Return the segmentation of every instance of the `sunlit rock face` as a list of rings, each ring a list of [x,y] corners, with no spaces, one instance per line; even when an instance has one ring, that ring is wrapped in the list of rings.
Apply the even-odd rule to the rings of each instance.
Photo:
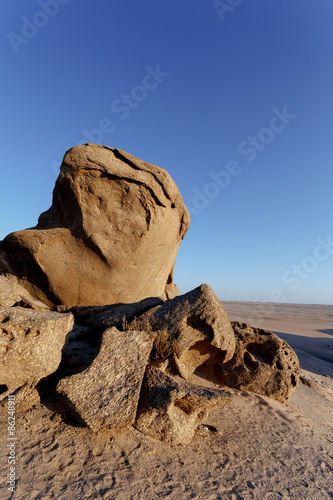
[[[2,249],[9,263],[8,268],[0,271],[14,274],[20,278],[22,284],[39,299],[50,305],[78,306],[111,304],[121,302],[134,302],[150,297],[172,298],[180,293],[173,283],[173,270],[179,246],[189,226],[190,218],[177,186],[166,171],[120,150],[93,144],[85,144],[70,149],[65,155],[54,189],[52,207],[40,216],[37,227],[9,234],[2,243]]]

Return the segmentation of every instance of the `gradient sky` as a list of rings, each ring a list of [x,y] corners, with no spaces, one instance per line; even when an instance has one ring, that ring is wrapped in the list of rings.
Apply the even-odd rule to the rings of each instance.
[[[0,239],[10,232],[36,225],[39,214],[50,206],[53,187],[63,155],[68,147],[90,141],[122,149],[166,169],[176,182],[191,213],[191,227],[180,247],[175,272],[175,281],[183,293],[205,282],[212,286],[221,300],[276,301],[333,304],[332,157],[333,105],[333,4],[331,0],[303,1],[278,0],[208,1],[151,0],[111,2],[103,0],[12,0],[1,5],[0,40],[2,71],[0,102],[1,116],[1,168]]]

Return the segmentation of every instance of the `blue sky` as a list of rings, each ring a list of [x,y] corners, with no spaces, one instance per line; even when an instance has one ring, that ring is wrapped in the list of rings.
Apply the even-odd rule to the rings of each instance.
[[[12,231],[34,226],[40,213],[50,206],[53,187],[62,158],[68,147],[90,140],[122,149],[166,169],[175,180],[192,215],[191,227],[180,247],[174,278],[183,293],[204,282],[210,284],[221,300],[277,301],[332,304],[333,250],[332,204],[333,56],[333,1],[250,0],[158,2],[151,0],[113,2],[80,0],[14,0],[3,4],[0,25],[2,72],[0,101],[2,150],[1,167],[0,238]]]

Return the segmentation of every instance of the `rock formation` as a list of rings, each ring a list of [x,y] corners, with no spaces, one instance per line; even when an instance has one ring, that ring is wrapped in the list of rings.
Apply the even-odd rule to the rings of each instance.
[[[26,397],[26,408],[47,396],[66,417],[69,413],[92,430],[109,429],[112,433],[132,425],[149,436],[170,443],[188,443],[207,412],[231,402],[231,394],[222,389],[218,390],[191,384],[192,375],[201,364],[212,365],[221,374],[220,385],[257,392],[285,403],[298,385],[299,367],[297,356],[287,344],[272,333],[237,323],[231,324],[221,303],[208,285],[202,285],[181,296],[173,283],[173,269],[179,245],[189,226],[189,215],[176,185],[164,170],[116,149],[91,144],[71,148],[65,155],[55,187],[51,209],[41,215],[35,228],[12,233],[0,243],[0,402],[10,394],[19,394],[18,405]]]
[[[53,194],[53,202],[51,208],[40,216],[37,227],[9,234],[0,245],[0,253],[4,253],[10,269],[0,269],[0,274],[13,273],[21,279],[21,284],[47,305],[81,306],[102,305],[124,302],[135,302],[150,297],[172,298],[179,293],[173,282],[173,270],[179,245],[189,226],[189,215],[176,185],[167,172],[161,168],[143,161],[123,151],[93,144],[85,144],[70,149],[65,155]]]
[[[88,426],[91,430],[96,431],[103,428],[117,430],[132,424],[136,415],[142,381],[155,336],[142,331],[134,331],[120,332],[114,327],[105,331],[102,336],[100,351],[95,359],[87,369],[80,373],[62,379],[57,386],[57,390],[64,395],[72,413]]]
[[[283,403],[289,399],[297,387],[300,373],[298,357],[288,344],[272,332],[252,327],[246,324],[235,322],[232,323],[236,339],[236,348],[235,353],[232,359],[221,367],[223,375],[223,380],[226,385],[238,389],[247,390],[273,398]]]
[[[121,330],[125,321],[129,325],[134,319],[142,316],[147,311],[151,310],[151,309],[164,304],[162,299],[154,297],[150,297],[139,302],[128,304],[116,304],[109,306],[90,308],[74,308],[74,313],[79,317],[81,316],[85,323],[89,324],[94,330],[99,331],[104,330],[109,327],[114,326]]]
[[[191,441],[195,430],[208,412],[225,405],[232,400],[231,394],[223,390],[216,390],[187,383],[181,377],[169,375],[156,366],[149,366],[146,370],[135,427],[142,432],[164,442],[176,444],[185,444]]]
[[[205,363],[224,363],[233,357],[235,346],[235,336],[230,322],[222,305],[211,288],[204,284],[192,291],[168,301],[164,304],[153,308],[137,318],[132,324],[140,323],[149,326],[154,331],[163,331],[168,338],[168,342],[172,345],[172,355],[174,363],[183,378],[188,379],[197,367]]]
[[[56,371],[60,363],[66,336],[73,327],[74,319],[72,314],[64,314],[48,311],[34,311],[20,307],[0,307],[0,400],[25,385],[33,388],[40,380]]]

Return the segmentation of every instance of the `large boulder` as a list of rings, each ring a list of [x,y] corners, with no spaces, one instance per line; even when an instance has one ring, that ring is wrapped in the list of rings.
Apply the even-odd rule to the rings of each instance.
[[[141,432],[161,441],[174,444],[186,444],[190,442],[197,427],[206,416],[208,412],[223,406],[233,400],[231,395],[228,391],[207,388],[191,384],[185,381],[181,377],[168,374],[158,366],[149,365],[147,368],[143,384],[135,426]]]
[[[35,228],[11,233],[0,243],[0,253],[5,255],[12,273],[22,279],[22,284],[38,298],[49,305],[81,306],[110,304],[122,302],[136,302],[148,297],[172,298],[179,293],[173,282],[173,270],[179,245],[189,226],[189,215],[177,186],[166,171],[120,150],[93,144],[85,144],[70,149],[65,155],[53,194],[53,202],[51,208],[41,215]],[[0,273],[9,272],[0,267]]]
[[[230,361],[222,365],[221,369],[224,383],[228,386],[238,389],[247,390],[270,397],[284,403],[289,399],[297,387],[300,374],[299,361],[297,355],[287,343],[272,332],[252,327],[244,323],[236,322],[232,323],[236,339],[236,347],[234,356]]]
[[[121,332],[113,327],[106,330],[102,336],[100,351],[89,367],[83,371],[60,380],[57,386],[57,391],[63,395],[67,404],[69,411],[92,430],[97,431],[103,428],[107,428],[115,431],[132,424],[135,419],[141,386],[149,356],[156,335],[141,331],[131,331]]]
[[[48,311],[35,311],[20,307],[14,307],[10,308],[0,307],[0,401],[23,386],[34,388],[39,381],[56,371],[60,363],[63,349],[67,335],[73,327],[74,319],[72,313],[64,314]]]
[[[177,297],[151,309],[134,320],[129,324],[129,328],[136,328],[149,329],[158,332],[158,344],[157,349],[161,354],[155,352],[156,359],[163,358],[163,350],[172,357],[174,366],[184,379],[188,380],[197,367],[205,363],[210,364],[224,363],[232,358],[235,348],[235,337],[233,329],[225,311],[219,300],[209,285],[204,284],[183,295]]]

